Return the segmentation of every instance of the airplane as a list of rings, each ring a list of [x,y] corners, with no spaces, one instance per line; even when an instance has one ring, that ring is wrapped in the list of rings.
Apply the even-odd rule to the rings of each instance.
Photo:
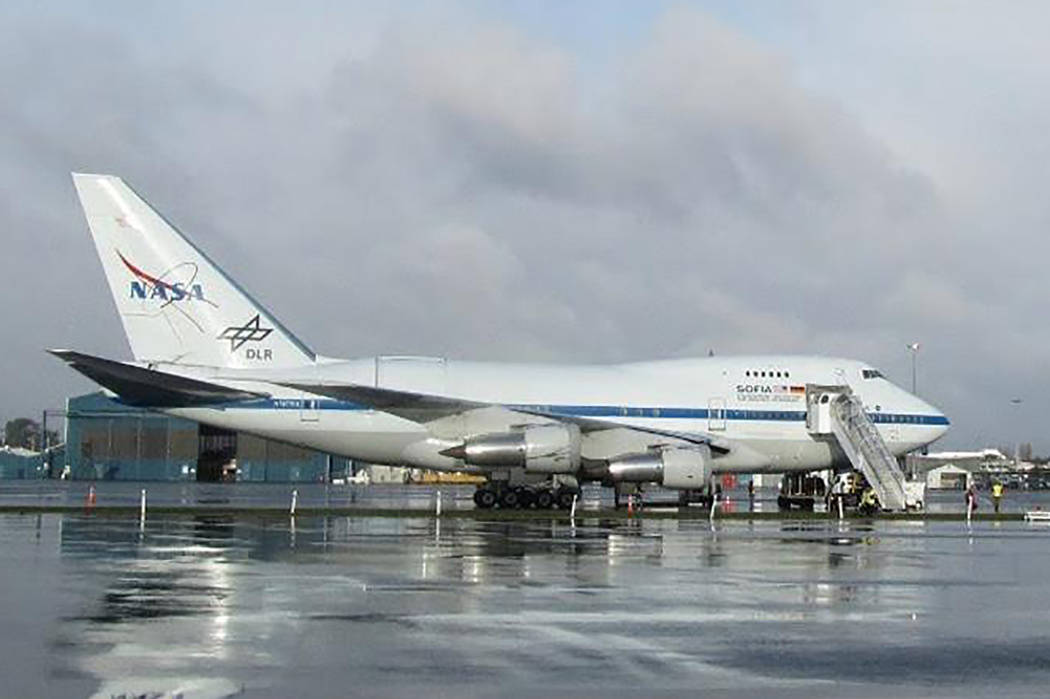
[[[569,507],[582,482],[599,482],[617,487],[651,483],[684,492],[708,488],[714,474],[803,472],[850,467],[845,454],[835,440],[807,429],[807,397],[819,386],[842,386],[858,396],[894,457],[926,446],[944,435],[950,422],[940,410],[891,382],[866,362],[830,357],[782,355],[710,357],[595,365],[479,362],[422,356],[378,356],[344,360],[316,354],[118,176],[72,173],[74,184],[135,360],[119,361],[70,350],[49,350],[124,403],[370,463],[479,474],[488,478],[473,496],[478,507]]]

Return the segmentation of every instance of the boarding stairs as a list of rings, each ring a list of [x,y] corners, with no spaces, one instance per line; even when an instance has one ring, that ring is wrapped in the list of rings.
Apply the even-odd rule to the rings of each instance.
[[[883,510],[905,510],[908,504],[905,485],[905,477],[895,457],[889,450],[874,423],[864,409],[863,401],[846,386],[825,388],[810,395],[810,413],[807,417],[811,432],[833,434],[855,469],[863,473],[869,484],[874,489]]]

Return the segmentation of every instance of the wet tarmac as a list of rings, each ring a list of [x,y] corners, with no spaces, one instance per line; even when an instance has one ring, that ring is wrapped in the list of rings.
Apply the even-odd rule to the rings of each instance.
[[[674,696],[699,694],[734,697],[1045,696],[1050,690],[1050,528],[1016,522],[782,521],[608,520],[483,522],[468,519],[333,517],[261,518],[199,515],[128,518],[65,514],[0,515],[0,567],[3,583],[0,665],[4,696],[166,696],[393,696]]]
[[[233,508],[244,510],[289,507],[293,491],[297,493],[298,506],[304,508],[376,508],[432,510],[437,491],[442,493],[443,506],[447,509],[473,509],[474,485],[449,485],[439,486],[382,484],[373,486],[306,483],[218,483],[192,482],[72,481],[37,480],[33,481],[6,481],[0,489],[0,506],[20,506],[35,507],[84,505],[89,488],[95,488],[97,507],[137,507],[140,502],[141,490],[146,489],[150,506],[219,510]]]
[[[289,509],[294,490],[298,508],[308,510],[344,510],[433,511],[439,494],[444,511],[474,511],[474,485],[411,485],[379,484],[370,486],[329,484],[162,482],[25,480],[4,482],[0,490],[0,508],[83,508],[90,487],[96,488],[96,507],[138,508],[142,490],[146,488],[149,506],[199,511]],[[776,488],[759,488],[754,499],[749,498],[744,485],[725,491],[719,513],[778,513]],[[1002,506],[1003,513],[1019,516],[1022,512],[1039,507],[1050,511],[1050,491],[1026,491],[1008,490]],[[963,492],[927,490],[926,512],[933,514],[965,513]],[[585,512],[610,508],[614,505],[612,489],[588,484],[582,490],[579,509]],[[677,506],[677,492],[653,488],[644,494],[644,500],[651,509]],[[981,492],[979,514],[992,512],[992,503],[986,492]],[[817,513],[826,511],[822,501],[814,508]]]

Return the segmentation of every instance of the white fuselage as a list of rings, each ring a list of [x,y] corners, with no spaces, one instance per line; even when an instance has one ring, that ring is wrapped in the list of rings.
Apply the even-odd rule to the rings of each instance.
[[[889,382],[861,362],[834,358],[787,356],[719,357],[599,366],[483,363],[407,357],[382,357],[345,361],[318,357],[118,176],[75,172],[72,178],[138,368],[130,372],[106,360],[70,351],[55,352],[84,374],[126,392],[136,405],[215,405],[199,395],[230,401],[223,407],[171,409],[171,413],[217,426],[250,433],[374,463],[446,469],[521,468],[534,473],[594,473],[585,468],[658,452],[660,463],[643,474],[660,475],[660,483],[689,482],[711,471],[793,471],[845,466],[845,455],[830,434],[811,434],[806,425],[807,385],[848,386],[862,401],[892,453],[902,454],[936,440],[949,424],[938,410]],[[443,407],[421,415],[392,400]],[[473,457],[467,451],[495,450],[499,458]],[[358,397],[374,408],[331,398]],[[172,374],[204,381],[178,382]],[[442,397],[424,400],[403,392]]]
[[[745,446],[714,461],[715,471],[781,472],[845,466],[844,456],[831,439],[809,434],[806,425],[805,385],[847,385],[860,397],[892,453],[898,456],[933,442],[947,430],[949,420],[933,406],[886,380],[866,364],[854,360],[806,356],[738,356],[606,365],[513,364],[457,361],[417,357],[379,357],[346,361],[323,359],[306,368],[281,372],[290,382],[349,383],[512,406],[680,433],[706,433]],[[171,410],[167,412],[209,424],[289,442],[370,463],[430,467],[436,464],[416,458],[411,446],[429,438],[426,426],[373,409],[288,389],[271,397],[224,409],[202,408]],[[179,371],[213,379],[220,373],[227,384],[273,394],[273,384],[232,380],[230,370],[192,370],[179,366]],[[444,463],[450,471],[464,466]]]

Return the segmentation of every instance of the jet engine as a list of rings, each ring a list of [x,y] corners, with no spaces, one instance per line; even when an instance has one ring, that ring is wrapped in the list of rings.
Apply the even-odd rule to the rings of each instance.
[[[700,447],[668,448],[646,452],[626,454],[609,459],[607,470],[609,479],[615,483],[624,482],[654,482],[668,488],[677,489],[699,489],[705,486],[711,473],[710,464],[710,451],[707,446]]]
[[[443,455],[461,459],[467,464],[482,467],[524,467],[526,471],[538,473],[575,473],[580,466],[581,452],[581,434],[578,426],[567,424],[527,426],[511,432],[482,434],[467,437],[462,444],[442,451]]]

